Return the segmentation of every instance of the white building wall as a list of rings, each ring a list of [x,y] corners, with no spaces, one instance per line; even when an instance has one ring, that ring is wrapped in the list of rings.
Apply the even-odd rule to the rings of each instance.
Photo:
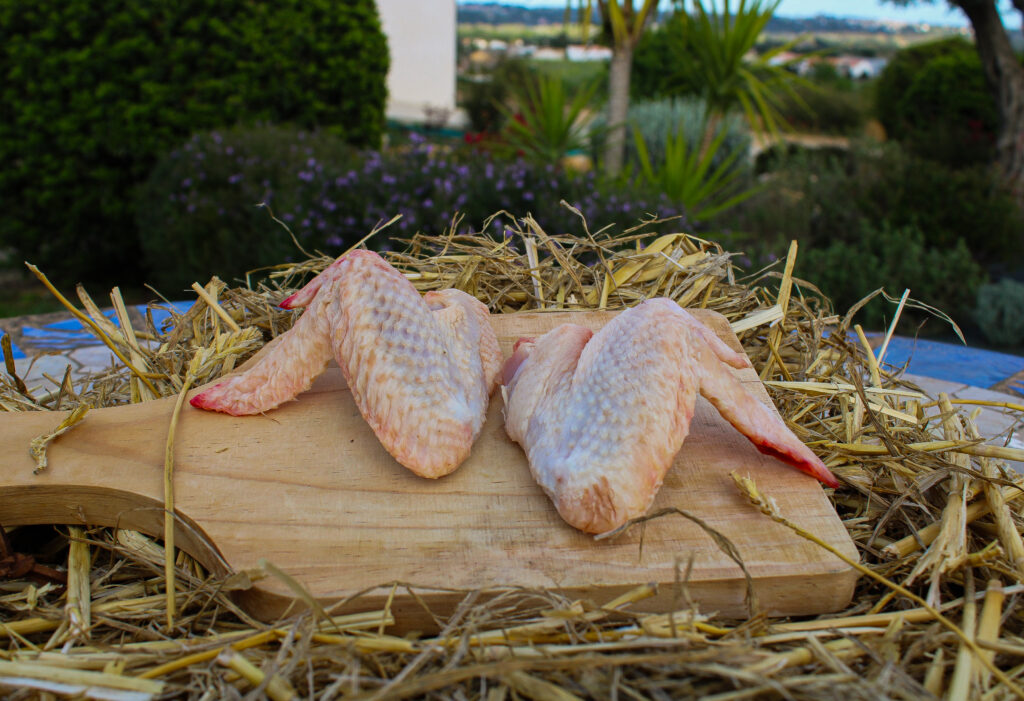
[[[448,110],[454,122],[456,105],[456,0],[376,0],[383,30],[387,38],[391,60],[387,83],[389,94],[386,112],[389,118],[406,122],[424,122],[427,118],[426,109]]]

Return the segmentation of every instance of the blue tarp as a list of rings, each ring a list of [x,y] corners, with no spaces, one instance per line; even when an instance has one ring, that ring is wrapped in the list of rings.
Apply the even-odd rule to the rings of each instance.
[[[1024,370],[1024,357],[948,343],[902,337],[892,337],[882,362],[899,367],[909,360],[908,373],[980,387],[989,387],[1015,374]]]

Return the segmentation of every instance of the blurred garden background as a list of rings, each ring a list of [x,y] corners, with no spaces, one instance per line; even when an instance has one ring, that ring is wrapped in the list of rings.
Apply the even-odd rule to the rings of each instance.
[[[627,230],[645,219],[667,219],[650,232],[687,231],[720,242],[751,274],[778,261],[794,238],[801,246],[796,274],[820,288],[841,312],[879,287],[897,297],[907,287],[915,299],[949,313],[976,343],[1020,353],[1024,344],[1024,74],[1021,59],[1021,1],[999,14],[993,0],[952,2],[964,23],[948,26],[779,17],[776,2],[609,0],[537,9],[437,0],[415,4],[431,23],[409,29],[449,42],[450,94],[389,115],[388,74],[395,67],[395,37],[375,0],[109,2],[0,0],[0,244],[3,254],[0,317],[50,310],[57,306],[22,268],[30,260],[60,285],[119,286],[136,302],[155,297],[148,285],[171,300],[214,274],[230,282],[317,250],[335,256],[396,215],[401,217],[366,243],[376,249],[399,248],[415,232],[487,230],[500,241],[508,218],[532,214],[549,233],[586,233],[580,213],[591,229]],[[879,296],[859,311],[864,326],[880,329],[895,308]],[[949,328],[910,311],[901,318],[906,333],[946,334]]]

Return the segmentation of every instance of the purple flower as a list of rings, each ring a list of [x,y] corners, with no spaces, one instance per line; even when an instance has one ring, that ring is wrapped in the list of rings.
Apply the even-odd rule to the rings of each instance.
[[[193,182],[191,178],[186,178],[182,180],[181,187],[186,188],[191,187],[192,183]]]
[[[412,144],[421,144],[426,142],[426,137],[425,137],[417,132],[410,132],[409,139]]]
[[[422,202],[422,206],[426,209],[428,209],[432,208],[434,203],[433,202],[429,197]]]
[[[305,182],[311,182],[315,178],[315,174],[310,171],[300,171],[297,177]]]
[[[339,247],[343,244],[343,240],[339,236],[335,235],[330,235],[326,240],[327,245],[335,247]]]
[[[237,184],[243,179],[243,175],[239,172],[228,177],[227,183],[232,184]]]
[[[338,206],[332,201],[328,199],[324,199],[321,203],[322,207],[329,212],[333,212]]]

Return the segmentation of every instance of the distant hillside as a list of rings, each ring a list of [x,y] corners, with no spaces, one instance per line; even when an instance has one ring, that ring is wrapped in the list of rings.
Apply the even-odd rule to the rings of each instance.
[[[542,8],[530,8],[509,4],[483,3],[458,3],[457,8],[457,23],[462,24],[519,24],[528,26],[562,24],[565,20],[565,5]],[[576,11],[574,7],[572,19],[576,20]],[[597,20],[597,12],[593,15]]]
[[[915,34],[925,31],[928,26],[911,23],[839,18],[823,15],[803,18],[776,16],[771,19],[766,29],[770,33],[845,33]],[[461,24],[487,24],[491,25],[512,24],[531,26],[563,24],[565,20],[565,5],[554,1],[551,7],[530,8],[512,4],[490,3],[458,3],[457,8],[457,21]],[[595,10],[594,20],[599,20]],[[577,18],[573,9],[573,20]]]

